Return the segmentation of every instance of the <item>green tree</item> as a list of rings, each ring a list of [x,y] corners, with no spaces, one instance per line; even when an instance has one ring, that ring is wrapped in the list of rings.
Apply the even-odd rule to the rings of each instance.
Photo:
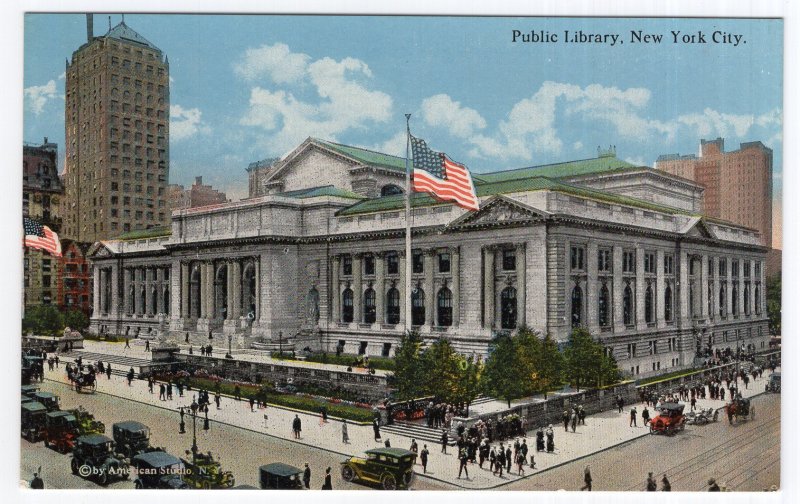
[[[27,332],[29,331],[39,335],[51,335],[60,331],[64,328],[63,314],[53,305],[39,305],[26,308],[22,324],[23,331]]]
[[[767,311],[769,322],[769,330],[771,335],[781,335],[781,322],[782,300],[781,289],[782,285],[781,274],[767,278],[766,292],[767,300]]]
[[[597,386],[615,381],[619,373],[613,358],[606,356],[603,347],[593,339],[590,333],[585,328],[576,328],[571,333],[565,353],[566,368],[565,373],[568,380],[578,390],[592,383]]]
[[[463,357],[454,350],[449,340],[439,338],[424,351],[422,357],[424,373],[424,382],[427,393],[435,395],[447,402],[456,402],[462,400],[464,393],[464,389],[461,382],[462,376],[461,364]]]
[[[520,398],[525,397],[529,388],[525,382],[525,378],[520,376],[520,372],[525,373],[525,368],[520,361],[520,354],[517,343],[509,336],[501,336],[496,339],[495,348],[487,360],[482,373],[482,387],[485,394],[507,401],[508,407],[511,408],[511,401]]]
[[[64,321],[65,327],[68,327],[73,330],[80,331],[84,331],[89,325],[89,320],[87,316],[83,311],[75,309],[67,311],[64,315]]]
[[[425,383],[421,355],[421,346],[422,342],[420,334],[414,329],[404,334],[394,356],[395,370],[390,376],[390,384],[397,389],[397,398],[403,401],[423,396]]]
[[[543,393],[546,400],[549,389],[562,384],[565,363],[563,354],[559,351],[557,343],[548,333],[541,341],[539,349],[536,358],[535,366],[538,371],[537,380],[537,390]]]
[[[480,357],[475,357],[471,356],[467,358],[462,358],[460,363],[461,373],[461,377],[459,381],[459,401],[463,401],[467,407],[467,414],[469,411],[469,407],[472,401],[480,394],[481,388],[481,381],[483,369],[483,363]]]

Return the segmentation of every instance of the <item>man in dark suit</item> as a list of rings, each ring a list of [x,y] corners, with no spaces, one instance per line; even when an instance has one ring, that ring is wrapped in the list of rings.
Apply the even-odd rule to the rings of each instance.
[[[305,463],[305,467],[303,475],[303,479],[304,485],[306,489],[310,489],[311,471],[308,464],[309,463]]]

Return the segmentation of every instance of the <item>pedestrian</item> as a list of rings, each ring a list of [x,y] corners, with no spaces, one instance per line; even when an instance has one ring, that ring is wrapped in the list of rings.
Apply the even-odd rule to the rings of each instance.
[[[571,416],[571,428],[573,433],[575,433],[578,420],[578,416],[577,413],[573,408]]]
[[[412,438],[412,439],[409,450],[415,454],[415,456],[418,452],[418,445],[414,438]]]
[[[200,345],[202,346],[200,346],[201,356],[205,356],[205,346]],[[191,351],[191,348],[190,349]]]
[[[429,451],[426,444],[424,444],[423,447],[422,451],[420,453],[420,460],[423,467],[423,473],[427,473],[427,466],[429,454]]]
[[[384,444],[386,448],[390,448],[391,447],[390,440],[391,439],[387,438],[384,443]]]
[[[152,377],[148,377],[148,390],[150,394],[153,394],[154,381]]]
[[[150,351],[150,341],[148,340],[146,340],[145,352]]]
[[[241,390],[239,385],[237,383],[234,388],[234,395],[237,401],[240,401],[241,399]]]
[[[254,411],[254,407],[255,401],[253,397],[251,396],[250,395],[249,402],[252,413]]]
[[[649,424],[650,420],[649,411],[647,407],[648,406],[645,406],[642,412],[643,426],[647,426]]]
[[[459,451],[459,471],[457,479],[461,478],[462,471],[464,472],[467,480],[470,479],[468,474],[467,463],[467,453],[465,448],[461,448]]]
[[[332,490],[331,466],[326,468],[325,479],[323,485],[321,489],[324,490]]]
[[[310,489],[311,471],[308,463],[305,463],[305,466],[303,476],[303,483],[306,489]]]
[[[497,460],[496,465],[499,472],[499,477],[502,478],[503,472],[505,465],[505,448],[501,442],[497,455]]]
[[[179,395],[179,397],[183,397],[184,395],[184,388],[183,383],[178,382],[180,383],[177,384],[177,388]]]
[[[637,427],[637,418],[636,420],[637,414],[636,407],[633,407],[630,411],[630,418],[629,427]]]
[[[657,489],[657,484],[652,472],[649,472],[646,484],[646,490],[649,491],[656,491]]]
[[[578,418],[579,422],[581,425],[585,425],[586,412],[584,410],[582,405],[578,405]]]
[[[661,481],[662,481],[662,491],[667,492],[671,491],[671,485],[668,479],[666,474],[664,474]]]
[[[108,362],[105,369],[106,369],[107,380],[108,378],[110,381],[112,369],[110,363],[111,362]]]
[[[623,411],[624,401],[621,395],[618,395],[617,397],[617,401],[618,413],[622,413]]]
[[[506,449],[506,472],[509,473],[511,469],[513,461],[511,445],[509,444]]]
[[[691,411],[695,411],[696,409],[696,397],[693,395],[691,398],[690,405],[691,403]]]
[[[590,466],[586,465],[584,472],[584,485],[581,489],[581,491],[585,490],[590,491],[592,491],[592,478],[590,470]]]
[[[549,424],[547,429],[545,433],[547,441],[546,443],[547,453],[554,453],[554,433],[552,424]]]
[[[297,414],[296,414],[292,424],[292,427],[295,439],[300,439],[301,427],[301,420]]]
[[[221,392],[217,391],[215,393],[215,401],[216,407],[219,411],[220,407],[221,399],[220,393]]]
[[[173,396],[173,385],[171,381],[166,385],[167,398],[168,400],[172,400]]]
[[[166,394],[165,386],[162,382],[159,386],[159,399],[162,401],[166,400],[165,394]]]
[[[527,456],[529,449],[525,439],[524,438],[522,444],[520,447],[520,452],[522,456],[523,460],[523,463],[525,463],[527,459]],[[535,464],[533,460],[533,456],[531,456],[531,461],[530,463],[532,468],[534,468]]]
[[[342,441],[345,445],[349,443],[349,439],[347,423],[346,419],[342,419]]]
[[[380,441],[381,439],[380,426],[379,421],[377,418],[373,418],[373,424],[374,440],[376,441]]]
[[[123,348],[130,348],[129,340],[130,339],[126,337],[125,340],[125,347]]]
[[[568,429],[570,417],[569,413],[565,410],[564,410],[562,414],[562,421],[564,426],[565,432],[568,432]]]
[[[33,489],[44,489],[44,484],[42,479],[39,475],[41,471],[41,465],[38,470],[38,472],[35,472],[33,478],[30,482],[30,488]]]
[[[130,387],[135,374],[134,369],[131,367],[127,375],[127,380],[129,388]]]
[[[717,492],[721,491],[719,486],[716,482],[714,478],[712,478],[708,480],[709,489],[708,487],[708,492]]]
[[[54,361],[55,359],[55,366],[57,370],[59,367],[59,359],[58,355],[56,355]]]
[[[521,451],[517,453],[516,458],[516,462],[518,471],[518,475],[522,475],[524,474],[524,470],[523,468],[526,463],[526,458]]]
[[[446,451],[448,443],[448,435],[447,430],[443,430],[442,432],[441,439],[441,453],[447,454],[447,451]]]

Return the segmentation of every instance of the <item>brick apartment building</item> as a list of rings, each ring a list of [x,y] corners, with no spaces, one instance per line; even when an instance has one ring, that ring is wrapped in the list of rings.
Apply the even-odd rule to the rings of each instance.
[[[170,206],[171,210],[175,210],[200,207],[223,203],[227,202],[227,198],[225,193],[214,189],[209,185],[202,184],[202,176],[197,176],[193,185],[186,189],[180,184],[169,184],[169,192]]]

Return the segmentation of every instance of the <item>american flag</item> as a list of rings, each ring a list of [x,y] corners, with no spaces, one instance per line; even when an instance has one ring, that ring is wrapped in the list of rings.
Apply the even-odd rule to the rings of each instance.
[[[24,216],[23,223],[25,234],[24,245],[31,248],[44,250],[54,256],[61,257],[62,254],[60,242],[57,234],[48,227],[43,225],[35,220]]]
[[[419,192],[428,192],[436,198],[445,201],[453,201],[458,205],[466,209],[476,211],[480,208],[472,179],[466,167],[449,159],[444,153],[434,151],[428,148],[424,140],[411,136],[412,155],[414,167],[412,185],[413,190]]]

